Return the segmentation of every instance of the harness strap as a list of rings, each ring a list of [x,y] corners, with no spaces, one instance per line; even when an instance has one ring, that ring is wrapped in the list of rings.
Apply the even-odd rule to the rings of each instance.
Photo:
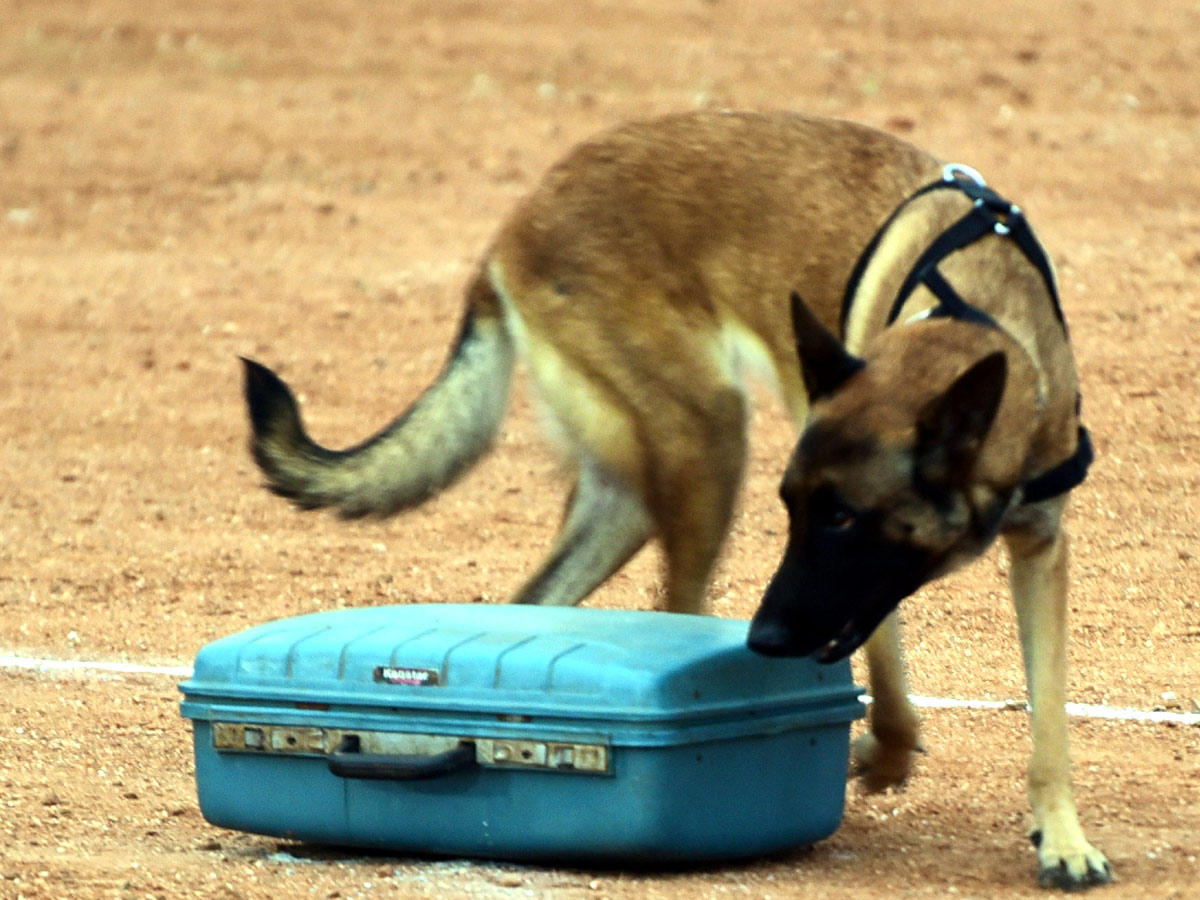
[[[1094,459],[1094,449],[1088,430],[1081,424],[1078,429],[1078,440],[1075,452],[1068,458],[1047,471],[1025,482],[1022,488],[1022,504],[1032,504],[1061,495],[1075,488],[1085,480],[1090,466]]]
[[[924,186],[911,195],[883,223],[856,262],[844,293],[841,314],[841,329],[844,334],[851,306],[863,274],[884,235],[903,210],[916,199],[935,190],[958,189],[975,202],[972,208],[934,240],[920,256],[898,291],[889,312],[886,325],[893,325],[914,290],[922,284],[935,295],[939,304],[928,314],[932,317],[950,317],[994,328],[1000,327],[990,315],[965,301],[937,268],[944,259],[990,234],[1010,238],[1044,279],[1057,319],[1066,333],[1067,327],[1052,267],[1047,255],[1020,208],[991,189],[979,173],[967,166],[953,164],[945,166],[942,179]],[[1021,504],[1032,504],[1064,494],[1083,482],[1094,459],[1094,449],[1087,429],[1080,424],[1076,449],[1071,456],[1021,485]]]
[[[971,308],[936,269],[942,260],[954,252],[973,243],[986,235],[994,232],[995,219],[981,206],[974,206],[971,210],[933,241],[918,260],[903,283],[894,300],[886,321],[889,326],[896,321],[903,306],[917,287],[923,284],[931,289],[947,312],[951,314]]]
[[[853,300],[866,268],[876,251],[883,236],[907,206],[920,197],[933,191],[951,187],[944,179],[926,185],[911,195],[896,208],[881,225],[860,255],[852,270],[843,296],[840,319],[840,331],[843,337]]]
[[[992,328],[999,328],[998,323],[989,315],[982,310],[966,303],[935,267],[925,276],[924,283],[939,298],[939,304],[928,313],[929,318],[953,318]]]
[[[942,178],[920,188],[899,205],[880,227],[859,257],[852,271],[843,296],[840,321],[841,330],[844,335],[852,303],[866,268],[885,234],[904,209],[915,200],[933,191],[948,189],[960,190],[975,203],[972,209],[934,241],[920,257],[898,292],[889,313],[887,324],[895,322],[902,307],[916,287],[923,284],[937,295],[941,306],[934,314],[971,316],[967,311],[972,309],[935,270],[942,260],[989,234],[1011,238],[1042,277],[1052,301],[1055,315],[1066,332],[1067,327],[1052,266],[1045,251],[1019,206],[1010,202],[988,186],[980,174],[969,166],[949,163],[944,169]]]

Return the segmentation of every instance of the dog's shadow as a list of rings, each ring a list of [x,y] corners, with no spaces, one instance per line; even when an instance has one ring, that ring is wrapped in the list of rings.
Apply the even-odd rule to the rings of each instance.
[[[576,878],[606,877],[665,878],[722,873],[726,875],[762,866],[819,867],[821,858],[831,858],[837,852],[824,843],[800,846],[766,854],[715,860],[656,860],[644,857],[584,858],[577,856],[543,856],[515,859],[488,858],[427,853],[402,853],[381,849],[286,841],[262,841],[238,854],[281,865],[310,864],[322,865],[343,864],[365,864],[401,867],[422,866],[447,869],[449,873],[460,875],[475,870],[483,877],[493,878],[507,874],[537,876],[551,873]]]

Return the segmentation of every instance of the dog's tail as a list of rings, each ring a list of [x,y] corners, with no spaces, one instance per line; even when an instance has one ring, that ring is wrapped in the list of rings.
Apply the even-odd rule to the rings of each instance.
[[[267,480],[266,487],[305,509],[333,507],[344,517],[390,514],[419,504],[453,483],[489,450],[505,414],[515,354],[512,340],[506,329],[500,301],[485,272],[481,271],[469,289],[467,308],[456,345],[438,378],[403,415],[368,440],[347,450],[334,451],[318,445],[307,435],[294,397],[282,380],[266,367],[245,358],[245,392],[252,429],[251,452]]]

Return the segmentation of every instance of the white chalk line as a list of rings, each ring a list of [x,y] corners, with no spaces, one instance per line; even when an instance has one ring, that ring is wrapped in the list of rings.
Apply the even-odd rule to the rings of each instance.
[[[97,661],[44,659],[0,654],[0,670],[12,669],[33,671],[41,673],[72,672],[112,674],[132,674],[187,678],[192,675],[192,668],[180,666],[150,666],[131,663]]]
[[[46,674],[69,672],[120,675],[144,675],[177,678],[189,678],[194,670],[186,666],[154,666],[131,663],[79,660],[59,660],[0,654],[0,670],[23,670]],[[1166,710],[1142,710],[1127,708],[1117,708],[1094,704],[1067,703],[1066,708],[1069,715],[1081,718],[1200,726],[1200,712],[1182,712]],[[920,708],[982,710],[1023,711],[1027,708],[1025,701],[964,699],[909,695],[913,704]]]
[[[1200,726],[1200,712],[1184,712],[1165,710],[1142,710],[1127,708],[1116,708],[1103,705],[1068,702],[1065,707],[1069,715],[1084,718],[1141,722],[1168,723]],[[1009,710],[1024,711],[1028,708],[1025,701],[1006,700],[1002,701],[944,698],[910,695],[910,699],[915,706],[925,708],[986,710]]]

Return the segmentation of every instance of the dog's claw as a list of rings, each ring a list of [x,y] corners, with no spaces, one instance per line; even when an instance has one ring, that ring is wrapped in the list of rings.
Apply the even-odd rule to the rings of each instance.
[[[1098,867],[1089,859],[1086,871],[1080,875],[1073,873],[1066,860],[1060,860],[1057,865],[1040,867],[1038,878],[1038,885],[1044,888],[1055,888],[1067,891],[1081,891],[1091,887],[1109,883],[1112,878],[1111,866],[1106,860]]]
[[[1035,846],[1039,848],[1039,868],[1037,882],[1042,888],[1054,888],[1067,891],[1081,891],[1091,887],[1109,883],[1113,876],[1110,864],[1103,855],[1089,845],[1084,850],[1070,856],[1049,853],[1042,851],[1043,833],[1036,829],[1030,836]]]

